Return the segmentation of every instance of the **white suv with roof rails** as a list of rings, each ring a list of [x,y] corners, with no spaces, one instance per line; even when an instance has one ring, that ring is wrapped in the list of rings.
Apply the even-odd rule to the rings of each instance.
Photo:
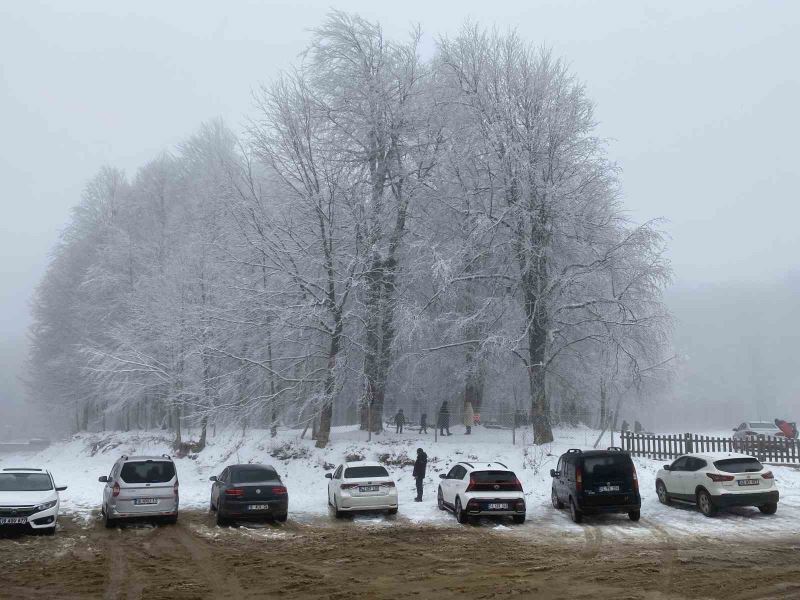
[[[3,468],[0,472],[0,528],[8,527],[29,528],[50,535],[55,533],[60,502],[59,492],[66,490],[67,486],[57,487],[50,472],[44,469],[32,468]]]
[[[101,509],[105,526],[111,528],[121,519],[134,518],[161,518],[168,523],[177,523],[179,500],[179,485],[175,466],[170,456],[165,454],[160,456],[123,456],[115,462],[108,476],[101,476],[98,480],[105,484]]]
[[[763,514],[775,514],[779,498],[779,493],[775,485],[773,473],[764,467],[757,458],[745,454],[728,453],[685,454],[657,472],[656,492],[660,501],[664,504],[669,504],[673,501],[696,503],[705,516],[713,516],[719,509],[736,506],[756,506]]]
[[[479,462],[460,462],[454,465],[447,474],[440,474],[441,481],[438,490],[437,499],[440,510],[451,510],[455,515],[459,523],[466,524],[471,516],[512,516],[515,523],[521,524],[525,521],[526,507],[523,489],[520,481],[513,471],[509,470],[505,464],[496,461],[487,463]]]

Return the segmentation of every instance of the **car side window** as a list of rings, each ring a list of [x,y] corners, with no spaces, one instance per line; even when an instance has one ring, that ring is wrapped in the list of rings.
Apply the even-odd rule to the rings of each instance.
[[[670,470],[673,471],[686,471],[687,469],[688,457],[680,457],[672,463]]]
[[[340,465],[335,472],[333,476],[334,479],[341,479],[343,469],[343,465]]]
[[[563,472],[564,466],[564,457],[560,457],[555,470],[558,472]]]
[[[697,471],[701,469],[707,465],[706,461],[698,458],[693,457],[688,459],[688,463],[686,469],[688,471]]]
[[[229,475],[229,469],[225,468],[218,479],[222,482],[226,482]]]
[[[452,467],[450,471],[448,473],[446,477],[446,479],[456,479],[456,473],[458,472],[459,466],[460,465],[455,465],[457,466]]]
[[[571,480],[575,480],[576,470],[575,463],[568,459],[565,463],[565,468],[567,479]]]

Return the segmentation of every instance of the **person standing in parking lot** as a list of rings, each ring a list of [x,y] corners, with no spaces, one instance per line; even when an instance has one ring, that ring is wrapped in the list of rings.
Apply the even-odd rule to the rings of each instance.
[[[405,417],[403,409],[399,409],[395,417],[396,433],[403,433],[403,427],[405,423]]]
[[[419,433],[426,433],[427,435],[427,413],[422,413],[420,419],[420,428]]]
[[[465,404],[464,413],[463,419],[466,430],[466,435],[471,435],[471,429],[474,423],[474,410],[471,402],[467,401]]]
[[[440,431],[440,435],[444,436],[446,431],[446,435],[451,435],[449,428],[449,419],[450,413],[447,400],[442,403],[442,404],[438,414],[437,425]]]
[[[417,457],[414,464],[412,475],[414,477],[416,484],[417,495],[414,502],[421,502],[423,494],[423,481],[426,474],[427,459],[427,455],[422,448],[417,448]]]

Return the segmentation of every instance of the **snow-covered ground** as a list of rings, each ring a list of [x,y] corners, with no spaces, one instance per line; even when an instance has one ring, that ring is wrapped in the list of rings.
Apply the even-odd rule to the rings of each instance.
[[[655,474],[664,461],[635,458],[642,496],[642,521],[632,524],[624,514],[588,518],[583,526],[572,524],[566,511],[555,511],[550,504],[550,469],[554,467],[559,455],[569,448],[591,448],[599,433],[582,428],[556,430],[556,442],[543,448],[530,445],[530,432],[517,432],[516,444],[512,444],[511,431],[474,428],[471,436],[464,435],[463,427],[455,426],[452,436],[434,440],[433,432],[423,436],[411,431],[397,436],[393,431],[376,436],[367,444],[366,434],[353,427],[335,428],[330,446],[323,450],[315,449],[312,441],[299,439],[299,431],[282,431],[273,440],[267,430],[223,431],[210,438],[208,447],[196,457],[176,459],[180,482],[182,508],[207,509],[210,488],[209,475],[218,474],[227,463],[273,463],[290,491],[290,517],[296,521],[323,524],[329,521],[324,473],[351,454],[380,461],[382,455],[389,455],[389,469],[397,481],[400,498],[399,518],[372,517],[356,518],[355,523],[396,527],[406,523],[456,527],[454,516],[437,509],[435,499],[439,475],[459,460],[499,460],[514,470],[522,481],[527,497],[528,522],[520,528],[494,524],[501,532],[507,528],[528,536],[540,531],[566,538],[589,536],[587,528],[602,528],[602,535],[630,539],[663,539],[677,535],[728,536],[745,538],[800,534],[800,468],[772,467],[782,496],[777,515],[766,516],[751,508],[734,509],[710,520],[691,507],[662,506],[654,493]],[[59,442],[40,452],[0,456],[0,467],[42,466],[51,470],[58,484],[70,486],[62,495],[62,509],[77,519],[96,520],[103,485],[97,481],[120,455],[170,453],[170,440],[161,433],[147,432],[78,434],[68,441]],[[399,461],[413,462],[417,447],[423,447],[430,457],[423,503],[415,503],[411,466],[391,466]],[[600,447],[611,443],[607,435]]]

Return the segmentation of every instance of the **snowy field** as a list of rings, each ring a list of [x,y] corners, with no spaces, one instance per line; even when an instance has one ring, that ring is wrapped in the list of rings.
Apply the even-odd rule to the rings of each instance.
[[[453,515],[437,510],[435,498],[439,476],[460,460],[501,461],[516,472],[523,484],[527,498],[528,520],[521,528],[486,520],[485,526],[522,535],[546,534],[571,539],[592,535],[641,541],[687,535],[743,538],[800,535],[800,468],[772,467],[782,496],[775,516],[764,516],[757,509],[743,508],[721,513],[717,518],[707,518],[692,507],[663,506],[658,502],[654,489],[656,473],[664,461],[635,458],[642,498],[642,521],[631,523],[625,514],[588,517],[582,525],[572,524],[566,511],[555,511],[550,504],[550,469],[555,467],[559,455],[569,448],[591,449],[599,433],[583,428],[556,430],[556,443],[541,448],[530,445],[530,432],[517,432],[516,445],[512,444],[511,431],[475,427],[471,436],[464,435],[463,427],[455,426],[452,436],[434,440],[433,432],[420,436],[415,431],[397,435],[392,431],[376,436],[367,444],[366,434],[353,427],[335,428],[328,449],[315,449],[311,440],[300,440],[298,431],[282,431],[273,439],[266,430],[216,432],[206,449],[196,457],[176,459],[181,488],[181,509],[207,510],[210,487],[209,476],[219,473],[227,463],[273,463],[289,489],[291,520],[321,526],[334,522],[327,509],[325,473],[347,456],[356,455],[379,461],[382,455],[389,455],[389,469],[398,484],[400,508],[397,518],[370,516],[354,518],[354,524],[374,526],[401,526],[406,523],[458,528]],[[0,467],[46,467],[54,474],[57,484],[70,486],[62,495],[62,511],[76,520],[90,522],[97,519],[103,484],[97,481],[120,455],[170,453],[170,440],[161,433],[145,432],[81,434],[39,452],[0,456]],[[425,484],[425,501],[413,503],[415,492],[410,466],[391,466],[394,462],[412,461],[417,447],[423,447],[429,456],[428,475]],[[608,447],[610,440],[607,434],[600,447]]]

